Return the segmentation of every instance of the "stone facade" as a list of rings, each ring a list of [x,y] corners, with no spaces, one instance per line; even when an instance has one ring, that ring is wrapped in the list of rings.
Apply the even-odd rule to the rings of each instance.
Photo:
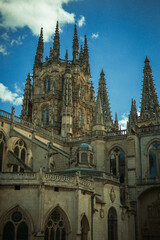
[[[136,104],[132,99],[131,109],[126,130],[119,130],[117,115],[114,123],[112,119],[104,71],[100,75],[99,86],[97,100],[95,101],[93,84],[90,80],[90,69],[87,40],[86,35],[84,44],[79,53],[79,46],[76,25],[74,30],[73,47],[73,61],[68,60],[68,52],[66,51],[65,60],[60,59],[60,42],[59,29],[57,24],[54,39],[53,48],[51,48],[49,57],[43,63],[43,29],[41,29],[33,70],[33,75],[28,74],[25,87],[21,117],[16,117],[13,107],[11,114],[0,110],[0,240],[49,240],[53,239],[60,240],[133,240],[160,239],[160,122],[160,113],[158,100],[152,77],[152,71],[147,57],[145,61],[141,108],[140,116],[137,115]]]

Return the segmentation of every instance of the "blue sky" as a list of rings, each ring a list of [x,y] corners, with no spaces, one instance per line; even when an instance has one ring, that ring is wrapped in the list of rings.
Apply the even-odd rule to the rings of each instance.
[[[60,36],[61,48],[60,52],[61,58],[64,58],[66,49],[68,49],[69,55],[69,59],[72,59],[72,44],[74,28],[74,24],[77,23],[78,28],[79,44],[83,43],[83,36],[87,34],[89,50],[92,80],[97,94],[98,81],[102,67],[105,73],[113,120],[116,111],[118,114],[118,119],[123,126],[127,115],[129,114],[132,98],[136,99],[137,107],[140,107],[140,103],[144,62],[146,56],[148,56],[152,69],[158,96],[160,100],[160,0],[154,0],[90,0],[25,0],[21,1],[17,0],[0,0],[0,100],[0,108],[9,112],[11,111],[11,105],[15,106],[16,116],[20,115],[23,91],[27,74],[32,71],[40,29],[43,25],[45,45],[44,58],[49,55],[49,49],[53,44],[53,36],[55,29],[56,21],[59,20],[61,31]]]

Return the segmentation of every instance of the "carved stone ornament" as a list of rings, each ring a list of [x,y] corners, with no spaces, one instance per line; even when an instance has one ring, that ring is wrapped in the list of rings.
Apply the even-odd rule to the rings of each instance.
[[[110,193],[110,199],[112,203],[115,201],[116,195],[112,186]]]
[[[100,217],[103,218],[104,218],[104,209],[100,209]]]

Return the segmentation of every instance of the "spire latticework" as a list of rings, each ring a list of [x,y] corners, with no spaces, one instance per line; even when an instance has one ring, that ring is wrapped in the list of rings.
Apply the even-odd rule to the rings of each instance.
[[[115,114],[114,129],[117,130],[118,130],[118,122],[117,111]]]
[[[136,105],[136,101],[132,99],[131,109],[130,112],[127,125],[127,130],[130,131],[133,129],[134,129],[135,125],[137,125],[138,121],[138,117]]]
[[[53,61],[58,62],[59,62],[60,52],[60,40],[59,33],[59,29],[58,20],[57,23],[54,37],[53,50]]]
[[[140,118],[141,120],[145,120],[147,119],[156,117],[159,111],[159,107],[158,98],[156,93],[154,84],[152,76],[152,70],[150,66],[148,58],[146,56],[145,63],[144,61],[145,65],[143,71],[144,75],[143,80],[143,85],[142,94],[141,107]]]
[[[83,62],[83,46],[81,45],[79,57],[79,62],[81,66]]]
[[[100,95],[98,95],[97,98],[95,109],[94,124],[95,125],[104,125],[104,116],[102,107]]]
[[[76,23],[75,26],[74,31],[73,46],[73,63],[77,63],[78,61],[79,48],[78,37]]]
[[[34,65],[34,69],[37,67],[41,67],[43,62],[43,53],[44,49],[43,36],[43,28],[41,28],[40,35],[38,42],[37,52],[36,53]]]
[[[87,38],[85,34],[84,50],[83,55],[83,65],[85,73],[90,74],[90,70],[89,59],[88,47]]]
[[[25,89],[24,91],[23,102],[21,114],[21,118],[27,121],[30,121],[31,123],[32,112],[31,97],[31,87],[32,87],[31,83],[30,74],[28,74],[28,76],[26,80]]]
[[[102,106],[103,112],[105,120],[105,125],[108,127],[112,127],[113,124],[111,115],[110,106],[109,102],[108,95],[106,87],[106,81],[104,75],[105,77],[104,71],[103,73],[103,68],[100,75],[99,85],[98,92],[99,97],[100,95]]]

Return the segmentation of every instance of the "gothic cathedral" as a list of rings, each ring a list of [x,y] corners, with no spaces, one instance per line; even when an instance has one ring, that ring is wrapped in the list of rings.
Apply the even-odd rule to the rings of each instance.
[[[85,34],[84,46],[79,46],[76,24],[74,30],[72,60],[68,60],[68,52],[66,51],[65,59],[60,59],[60,44],[59,27],[57,22],[53,45],[48,56],[43,63],[44,44],[43,39],[43,28],[41,30],[33,68],[33,74],[27,76],[24,93],[21,117],[16,117],[13,106],[11,113],[0,110],[0,239],[5,240],[160,240],[160,109],[149,61],[147,57],[144,62],[142,96],[139,116],[137,113],[136,102],[132,100],[130,113],[126,130],[120,130],[116,113],[114,122],[112,118],[105,77],[103,69],[100,74],[98,92],[96,99],[93,84],[91,80],[87,38]]]

